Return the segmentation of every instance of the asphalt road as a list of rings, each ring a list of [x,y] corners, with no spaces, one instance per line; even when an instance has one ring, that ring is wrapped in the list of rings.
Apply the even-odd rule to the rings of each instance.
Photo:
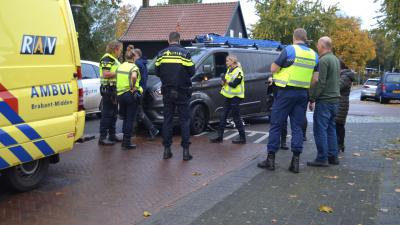
[[[348,122],[368,123],[373,122],[400,122],[400,102],[393,102],[383,105],[372,100],[360,101],[360,97],[361,89],[354,89],[350,95],[350,106]],[[267,117],[250,118],[246,120],[246,131],[251,140],[256,143],[266,143],[268,135],[269,124]],[[98,136],[99,120],[96,116],[88,116],[86,120],[85,134]],[[235,129],[227,129],[224,137],[230,137],[225,140],[234,138],[237,134]],[[122,121],[118,120],[117,123],[117,132],[122,132]],[[309,123],[312,123],[313,112],[307,112],[307,116]],[[206,135],[210,136],[213,132],[211,128],[199,136]],[[139,135],[145,136],[146,132],[139,132]]]

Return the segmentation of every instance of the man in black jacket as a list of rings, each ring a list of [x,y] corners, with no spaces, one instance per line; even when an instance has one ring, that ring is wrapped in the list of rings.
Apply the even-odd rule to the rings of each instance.
[[[170,32],[168,41],[170,46],[159,52],[155,65],[156,67],[156,74],[160,77],[162,85],[161,89],[163,97],[164,110],[163,137],[164,152],[163,159],[168,159],[172,157],[171,146],[172,142],[173,122],[173,116],[176,108],[178,108],[182,139],[181,145],[183,148],[183,160],[188,161],[192,159],[192,155],[189,154],[190,136],[190,112],[189,103],[191,96],[191,88],[192,84],[191,79],[195,72],[195,67],[188,50],[184,48],[180,45],[180,34],[176,32]]]

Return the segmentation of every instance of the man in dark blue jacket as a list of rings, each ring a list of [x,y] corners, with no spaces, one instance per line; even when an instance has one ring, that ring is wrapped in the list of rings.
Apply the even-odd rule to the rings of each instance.
[[[139,69],[141,76],[140,85],[143,89],[144,93],[146,93],[147,82],[148,78],[147,64],[147,60],[143,55],[142,57],[142,52],[140,49],[136,48],[134,51],[136,59],[135,63],[139,68]],[[154,140],[154,139],[159,132],[160,131],[156,128],[155,128],[152,122],[147,116],[144,111],[143,108],[142,104],[140,104],[137,110],[137,120],[143,122],[144,126],[145,125],[148,130],[149,134],[149,138],[150,140]]]

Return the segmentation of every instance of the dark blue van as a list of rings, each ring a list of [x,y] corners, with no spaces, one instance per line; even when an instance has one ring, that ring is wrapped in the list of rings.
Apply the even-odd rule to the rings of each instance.
[[[390,100],[400,100],[400,73],[385,73],[381,78],[377,86],[376,95],[376,96],[381,104],[385,104],[389,103]]]

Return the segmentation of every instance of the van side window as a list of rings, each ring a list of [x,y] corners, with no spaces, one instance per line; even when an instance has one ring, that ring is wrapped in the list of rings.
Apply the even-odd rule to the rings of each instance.
[[[201,68],[202,73],[209,79],[210,79],[214,77],[215,77],[215,68],[214,59],[214,55],[209,55],[211,56],[207,57],[205,61],[203,61]],[[205,65],[210,66],[211,66],[211,73],[204,74],[203,68]]]
[[[226,63],[226,58],[228,54],[227,52],[218,52],[220,53],[215,53],[215,67],[216,75],[217,77],[221,77],[222,73],[223,75],[225,74],[227,70]]]
[[[97,78],[96,72],[95,71],[92,66],[88,64],[83,63],[81,64],[82,66],[82,78],[85,79],[90,79]]]

